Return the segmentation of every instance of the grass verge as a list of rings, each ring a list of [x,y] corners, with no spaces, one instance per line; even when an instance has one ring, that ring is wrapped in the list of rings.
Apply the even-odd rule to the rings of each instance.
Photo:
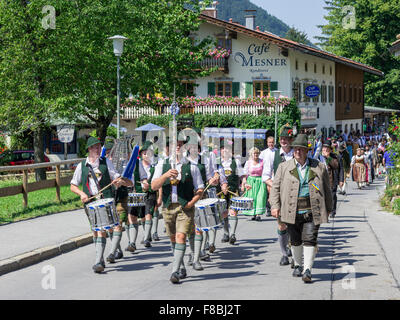
[[[28,207],[24,210],[23,203],[23,195],[19,194],[14,196],[4,197],[0,198],[0,225],[2,224],[24,220],[31,218],[59,212],[73,210],[82,208],[82,204],[79,197],[70,191],[70,186],[68,185],[60,188],[61,202],[58,202],[56,198],[56,188],[49,188],[28,193]],[[15,185],[15,182],[11,181],[7,181],[6,183],[2,182],[0,188],[3,187]]]

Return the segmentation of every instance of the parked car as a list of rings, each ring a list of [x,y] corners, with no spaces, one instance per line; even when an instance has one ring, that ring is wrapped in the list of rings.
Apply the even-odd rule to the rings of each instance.
[[[34,151],[30,150],[19,150],[17,151],[12,151],[10,162],[9,162],[3,165],[10,166],[25,165],[34,163]],[[49,158],[45,155],[45,162],[50,162]]]

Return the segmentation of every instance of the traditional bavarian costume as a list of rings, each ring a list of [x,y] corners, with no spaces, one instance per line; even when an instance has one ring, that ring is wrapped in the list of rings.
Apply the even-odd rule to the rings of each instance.
[[[193,199],[197,190],[204,189],[204,185],[199,168],[190,162],[185,158],[181,158],[176,165],[176,170],[178,171],[177,184],[173,181],[171,185],[171,179],[167,179],[162,186],[163,216],[168,236],[171,237],[178,233],[188,236],[192,232],[194,223],[194,207],[187,210],[183,208]],[[186,248],[186,243],[181,243],[171,242],[171,246],[174,254],[173,266],[171,278],[171,282],[176,283],[181,279],[186,277],[186,269],[183,260]],[[169,170],[171,169],[170,159],[166,159],[157,164],[153,178],[153,181],[159,178]]]
[[[239,195],[240,178],[243,174],[243,170],[239,161],[233,157],[226,159],[220,158],[217,162],[220,175],[220,185],[227,183],[230,192],[226,193],[228,194],[221,197],[226,199],[228,209],[230,207],[232,194],[231,192],[235,193]],[[235,235],[238,222],[237,212],[231,209],[229,209],[229,217],[224,218],[224,235],[221,242],[228,242],[233,245],[236,241],[236,237]],[[217,190],[218,194],[221,190],[220,186],[218,186]],[[231,233],[229,232],[231,229]]]
[[[91,163],[88,157],[80,163],[79,163],[75,171],[72,179],[70,183],[78,187],[81,186],[84,193],[89,197],[96,195],[98,191],[109,185],[114,180],[121,176],[116,171],[111,161],[106,158],[98,158],[95,162]],[[94,233],[93,239],[96,251],[96,257],[95,264],[92,269],[97,273],[101,272],[105,269],[104,252],[106,244],[106,239],[105,234],[97,237],[97,233]],[[90,137],[87,142],[87,149],[90,147],[100,143],[98,139],[93,137]],[[104,198],[113,198],[112,188],[108,188],[102,191]],[[85,204],[85,210],[88,215],[86,204],[96,200],[95,198],[93,200]]]
[[[360,189],[366,184],[366,157],[362,155],[360,156],[355,155],[352,159],[351,166],[352,164],[352,171],[353,181],[355,181]]]
[[[266,183],[269,180],[274,180],[274,177],[280,164],[293,159],[293,151],[292,147],[287,153],[282,148],[278,148],[275,152],[270,152],[264,160],[264,164],[262,176],[262,181]],[[289,256],[291,256],[291,253],[288,247],[289,242],[289,238],[287,230],[285,224],[281,222],[279,216],[277,220],[278,224],[278,240],[280,247],[282,255],[280,262],[281,266],[289,264]],[[281,128],[280,133],[280,137],[285,137],[292,138],[292,130],[290,126],[286,125]]]
[[[244,173],[247,178],[246,183],[251,186],[250,190],[246,191],[243,197],[248,197],[253,199],[253,210],[246,210],[241,212],[242,214],[251,216],[259,218],[259,215],[263,214],[266,210],[267,191],[266,184],[262,180],[263,165],[264,163],[262,159],[260,159],[257,164],[254,164],[253,160],[246,161],[244,168]]]

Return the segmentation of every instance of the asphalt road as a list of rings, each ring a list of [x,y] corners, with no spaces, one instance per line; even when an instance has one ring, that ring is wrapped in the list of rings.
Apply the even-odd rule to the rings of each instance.
[[[382,180],[364,190],[356,190],[352,183],[346,196],[339,196],[337,217],[328,224],[321,225],[319,236],[319,250],[313,267],[313,284],[304,284],[301,279],[292,277],[290,266],[278,266],[281,255],[277,239],[276,222],[274,218],[264,216],[261,222],[250,221],[248,217],[240,217],[237,232],[237,243],[233,245],[221,243],[222,231],[217,234],[217,249],[212,256],[212,262],[203,262],[204,271],[196,271],[188,266],[188,277],[176,286],[169,282],[172,258],[169,241],[163,231],[163,220],[160,220],[159,231],[161,241],[153,243],[153,247],[147,249],[139,244],[143,234],[141,229],[138,238],[138,251],[134,254],[124,251],[124,258],[113,264],[108,264],[103,274],[95,274],[91,268],[94,262],[95,252],[93,244],[86,246],[26,268],[0,276],[0,299],[120,299],[203,300],[220,300],[311,299],[320,300],[343,299],[400,299],[400,255],[396,241],[399,237],[400,217],[379,211],[378,194],[377,188],[382,188]],[[124,249],[127,245],[127,239],[124,233],[122,243]],[[107,256],[110,246],[108,240],[106,251]],[[185,261],[188,257],[189,247],[187,248]]]

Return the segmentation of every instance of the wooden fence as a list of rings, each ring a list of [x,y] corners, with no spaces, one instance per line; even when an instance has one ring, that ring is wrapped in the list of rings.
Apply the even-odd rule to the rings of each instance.
[[[61,166],[64,165],[78,163],[85,159],[72,159],[58,162],[48,162],[36,164],[16,166],[0,166],[0,172],[18,172],[22,171],[23,175],[22,184],[20,185],[0,188],[0,197],[4,197],[16,195],[22,193],[23,195],[23,203],[25,209],[28,205],[28,193],[31,192],[43,189],[52,188],[56,188],[57,201],[61,202],[60,189],[61,186],[69,185],[73,176],[61,177]],[[41,181],[30,183],[28,183],[28,172],[32,170],[42,168],[46,168],[51,167],[56,167],[56,175],[55,179]]]

